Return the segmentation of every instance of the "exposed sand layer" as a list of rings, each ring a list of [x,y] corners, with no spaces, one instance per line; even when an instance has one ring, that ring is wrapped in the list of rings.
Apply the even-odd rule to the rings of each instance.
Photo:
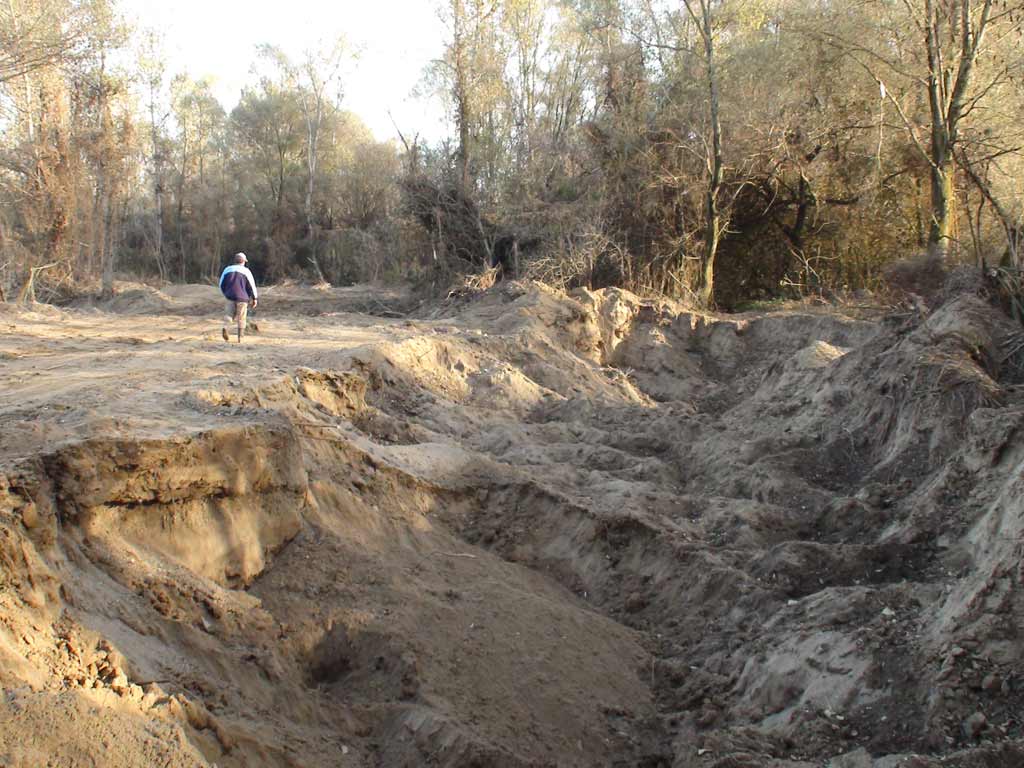
[[[673,768],[950,768],[1024,765],[1024,397],[1019,367],[1024,334],[963,279],[930,314],[864,320],[822,310],[717,318],[615,291],[562,293],[514,282],[402,316],[408,297],[369,289],[269,288],[253,318],[259,328],[240,345],[221,341],[222,304],[214,288],[123,286],[113,301],[70,308],[0,306],[0,685],[0,766],[667,766]]]

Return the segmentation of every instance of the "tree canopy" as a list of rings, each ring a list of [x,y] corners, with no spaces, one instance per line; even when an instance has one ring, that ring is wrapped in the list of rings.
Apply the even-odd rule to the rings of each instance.
[[[929,251],[937,259],[1020,265],[1024,212],[1024,59],[1021,3],[986,0],[572,0],[441,0],[437,7],[447,32],[419,90],[447,105],[450,136],[425,144],[415,126],[397,126],[400,141],[378,141],[346,106],[343,61],[353,53],[342,37],[296,57],[269,42],[253,51],[253,74],[238,103],[225,108],[213,95],[208,78],[166,71],[159,34],[125,27],[112,0],[13,0],[0,5],[0,284],[12,295],[36,276],[56,295],[73,278],[94,278],[110,291],[114,272],[179,281],[211,280],[232,251],[246,250],[263,280],[297,277],[341,283],[480,269],[491,265],[562,285],[623,286],[729,308],[751,299],[871,288],[888,260]]]

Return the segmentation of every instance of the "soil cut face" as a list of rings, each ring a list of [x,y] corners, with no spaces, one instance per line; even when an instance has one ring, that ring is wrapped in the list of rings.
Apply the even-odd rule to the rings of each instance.
[[[1024,766],[1024,390],[1020,385],[1024,335],[961,274],[927,314],[857,319],[822,310],[715,318],[615,290],[566,294],[520,282],[402,315],[407,297],[364,289],[267,288],[255,318],[259,330],[239,345],[220,340],[221,304],[214,288],[182,285],[163,292],[127,285],[111,303],[0,309],[0,766],[634,766],[680,768],[918,768]]]

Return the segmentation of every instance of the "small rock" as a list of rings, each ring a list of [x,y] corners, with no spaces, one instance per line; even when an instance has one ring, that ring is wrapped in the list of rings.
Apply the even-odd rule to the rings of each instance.
[[[111,689],[116,693],[124,695],[130,692],[130,685],[126,676],[123,672],[119,672],[113,679],[110,684]]]
[[[894,610],[886,606],[882,611],[882,615],[888,618],[894,617],[897,614]]]
[[[700,714],[697,719],[697,724],[702,728],[711,728],[718,719],[720,714],[718,710],[711,706],[707,706],[702,709]]]
[[[872,768],[873,760],[870,754],[863,747],[852,752],[836,756],[827,763],[827,768]]]
[[[987,726],[987,719],[983,713],[979,712],[975,712],[964,721],[962,726],[964,735],[969,739],[976,739]]]
[[[984,690],[991,692],[1001,689],[1003,681],[999,675],[994,673],[990,673],[983,678],[981,686]]]
[[[35,504],[30,502],[26,506],[22,508],[21,513],[23,525],[30,530],[35,529],[39,524],[40,519],[38,511]]]
[[[182,720],[185,718],[185,712],[180,701],[178,695],[170,697],[165,704],[169,715],[175,719]]]
[[[222,748],[226,752],[230,752],[236,747],[236,742],[234,738],[214,716],[210,716],[210,727],[213,731]]]
[[[22,595],[22,599],[26,605],[32,608],[43,608],[46,604],[46,597],[44,593],[39,590],[33,589],[27,589]]]
[[[625,610],[629,613],[636,613],[643,609],[647,605],[647,601],[641,593],[634,592],[627,597],[625,604]]]

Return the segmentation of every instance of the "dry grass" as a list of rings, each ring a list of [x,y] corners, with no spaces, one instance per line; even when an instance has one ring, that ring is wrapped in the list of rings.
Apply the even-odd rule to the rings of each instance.
[[[1012,381],[1024,381],[1024,270],[1002,267],[986,269],[985,278],[992,296],[1002,308],[1021,328],[1000,341],[1001,355],[1000,366]]]
[[[481,272],[462,275],[457,285],[453,288],[451,293],[480,293],[488,290],[493,287],[497,280],[499,269],[496,267],[484,268]]]
[[[1020,269],[1000,268],[989,268],[986,273],[986,277],[993,288],[993,292],[1010,316],[1020,324],[1024,326],[1024,273]]]

